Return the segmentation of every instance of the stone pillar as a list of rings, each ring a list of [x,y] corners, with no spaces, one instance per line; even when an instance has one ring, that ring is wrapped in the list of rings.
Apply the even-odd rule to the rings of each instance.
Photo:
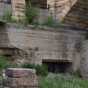
[[[12,2],[12,18],[18,20],[23,19],[25,16],[25,0],[11,0]]]
[[[8,68],[5,73],[7,78],[7,86],[10,88],[38,88],[38,82],[36,74],[36,71],[34,69],[30,69],[16,68]]]
[[[78,1],[76,0],[47,0],[47,5],[48,3],[50,13],[52,13],[52,17],[53,16],[55,20],[60,21],[62,21],[67,14],[70,10],[73,5]]]

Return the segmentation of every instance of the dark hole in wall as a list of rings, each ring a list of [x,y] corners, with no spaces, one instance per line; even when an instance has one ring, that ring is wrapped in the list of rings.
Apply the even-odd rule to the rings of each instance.
[[[60,61],[62,60],[58,61],[56,61],[52,60],[54,61],[50,60],[52,61],[48,60],[49,61],[43,60],[43,62],[42,63],[47,65],[48,69],[49,72],[56,73],[66,73],[70,71],[71,70],[72,62],[66,61],[62,61],[64,60]]]

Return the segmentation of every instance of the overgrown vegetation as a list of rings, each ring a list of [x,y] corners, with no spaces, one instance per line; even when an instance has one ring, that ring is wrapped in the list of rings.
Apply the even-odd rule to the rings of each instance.
[[[4,12],[4,13],[2,17],[0,19],[6,21],[7,22],[11,22],[20,24],[25,25],[31,24],[35,26],[39,26],[39,25],[43,26],[54,27],[54,28],[59,27],[60,23],[56,22],[53,18],[52,16],[48,16],[46,20],[44,21],[42,22],[44,23],[40,23],[38,20],[39,16],[39,9],[32,6],[30,2],[30,4],[27,3],[27,6],[25,8],[25,17],[22,19],[16,20],[16,18],[12,17],[12,12],[8,10]],[[20,17],[19,16],[19,18],[20,18]]]
[[[17,67],[17,65],[16,64],[12,64],[8,59],[8,57],[4,56],[0,56],[0,71],[2,71],[2,70],[7,68],[10,67]]]
[[[9,65],[9,61],[8,63],[7,57],[3,56],[0,56],[0,70],[2,70],[8,67]]]
[[[73,77],[69,75],[57,74],[50,74],[46,77],[44,77],[40,78],[39,84],[40,88],[88,88],[88,80],[81,80],[83,79]]]
[[[2,17],[0,19],[6,21],[7,22],[11,22],[20,24],[25,25],[31,24],[36,26],[41,25],[42,26],[55,27],[59,27],[60,23],[56,22],[53,18],[52,16],[48,16],[46,20],[44,21],[42,22],[44,23],[40,23],[38,20],[39,16],[39,9],[34,7],[30,4],[27,3],[27,5],[25,9],[25,17],[22,19],[17,20],[13,17],[12,16],[12,12],[8,10],[4,12],[4,13]],[[19,16],[19,18],[20,18],[20,17]]]
[[[79,69],[78,70],[72,73],[71,75],[72,75],[77,78],[81,78],[82,77]]]
[[[38,15],[38,9],[33,7],[27,7],[25,12],[26,14],[26,21],[30,24],[32,24],[36,19]]]
[[[46,65],[41,65],[29,64],[23,64],[22,67],[25,68],[29,68],[36,69],[36,71],[37,75],[42,76],[47,76],[48,72],[48,69]]]
[[[22,67],[25,68],[29,68],[36,69],[37,73],[37,74],[39,77],[39,88],[88,88],[88,80],[84,80],[78,77],[77,77],[73,74],[74,75],[66,74],[56,74],[48,73],[48,70],[46,65],[42,65],[28,64],[23,64]],[[8,60],[8,58],[4,56],[0,56],[0,70],[7,69],[5,68],[10,67],[14,66],[15,65],[11,65],[11,64]],[[79,71],[78,70],[76,74],[79,75]]]
[[[33,24],[37,17],[38,17],[39,13],[38,8],[34,7],[33,5],[32,7],[31,0],[27,1],[29,0],[26,0],[26,6],[25,10],[26,22],[30,24]]]

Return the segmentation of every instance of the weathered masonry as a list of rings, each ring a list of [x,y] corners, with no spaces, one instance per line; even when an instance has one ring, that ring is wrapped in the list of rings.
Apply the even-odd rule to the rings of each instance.
[[[42,28],[24,27],[17,27],[17,26],[13,24],[8,24],[5,29],[3,27],[3,32],[0,31],[1,35],[0,35],[1,37],[0,38],[2,38],[4,36],[4,39],[1,39],[0,40],[0,50],[3,51],[3,55],[7,55],[8,56],[14,60],[14,63],[22,64],[23,63],[41,64],[43,63],[52,63],[51,67],[52,66],[55,66],[55,64],[62,64],[62,68],[66,70],[68,68],[74,70],[75,70],[80,66],[81,54],[81,45],[84,39],[84,37],[85,31],[82,31],[76,28],[73,28],[69,26],[61,26],[61,27],[57,29],[47,28]],[[63,66],[67,66],[67,68],[64,68]],[[53,71],[51,70],[56,69],[58,68],[54,68],[50,70]],[[76,31],[74,30],[72,29],[76,29]],[[8,52],[10,53],[6,53],[6,51]],[[6,33],[5,35],[2,34]],[[47,65],[51,66],[49,64]],[[1,46],[4,45],[3,47]],[[11,51],[12,53],[9,52]],[[67,65],[64,65],[65,64]]]
[[[88,78],[88,47],[88,35],[87,38],[86,40],[85,37],[87,35],[88,31],[88,5],[88,1],[86,0],[75,0],[73,6],[70,6],[73,8],[69,8],[67,4],[65,5],[62,4],[69,0],[57,0],[62,3],[60,7],[61,7],[60,9],[56,10],[52,7],[53,8],[48,7],[51,6],[51,2],[48,0],[44,0],[47,2],[43,3],[41,1],[39,6],[43,9],[39,11],[43,14],[40,14],[41,19],[45,19],[47,16],[47,12],[50,14],[54,15],[55,19],[58,18],[56,13],[60,12],[61,15],[59,15],[62,19],[65,15],[64,24],[65,25],[60,26],[56,29],[57,28],[38,27],[36,28],[32,26],[22,27],[20,27],[16,24],[11,24],[3,25],[0,29],[0,54],[3,55],[8,56],[13,63],[21,64],[24,63],[41,64],[43,63],[48,65],[50,71],[58,72],[62,72],[71,70],[75,71],[80,68],[81,70],[82,75],[86,78]],[[25,8],[21,9],[15,8],[15,6],[12,8],[14,9],[13,12],[14,16],[18,16],[22,13],[18,13],[19,10],[23,13],[23,9]],[[55,6],[59,7],[56,4],[60,5],[57,3],[53,2],[53,0],[52,0],[53,6]],[[36,6],[39,1],[37,2],[32,2],[32,4],[36,3]],[[64,7],[62,6],[66,6],[65,11],[67,12],[64,12]],[[18,3],[16,7],[19,7],[18,2],[16,3]],[[24,1],[23,4],[25,4]],[[45,6],[43,7],[40,6]],[[1,12],[0,14],[2,14]],[[20,3],[20,0],[19,1]],[[43,4],[45,5],[42,5]],[[61,11],[58,11],[59,10]],[[42,18],[43,17],[45,18]],[[2,23],[1,24],[2,26]],[[62,70],[63,69],[65,70]]]
[[[69,24],[73,26],[78,26],[86,28],[88,28],[88,0],[78,0],[75,4],[71,9],[67,15],[66,16],[64,20],[66,24]]]
[[[64,18],[71,8],[77,1],[77,0],[72,1],[74,0],[18,0],[20,1],[16,0],[11,0],[12,2],[12,10],[13,16],[20,18],[20,16],[24,16],[24,10],[27,2],[27,6],[29,2],[29,6],[30,5],[34,7],[40,8],[40,17],[41,19],[41,15],[43,19],[43,15],[45,17],[51,16],[55,19],[59,20],[60,21]],[[45,12],[47,13],[44,13]]]
[[[18,19],[16,20],[20,19],[24,19],[25,15],[25,0],[11,0],[12,11],[12,15],[13,19]]]

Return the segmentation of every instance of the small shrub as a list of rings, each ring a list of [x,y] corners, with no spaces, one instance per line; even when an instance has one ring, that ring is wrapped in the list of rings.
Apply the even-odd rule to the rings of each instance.
[[[9,63],[7,59],[8,58],[4,56],[0,56],[0,70],[2,70],[8,67]]]
[[[33,23],[36,18],[38,15],[38,9],[37,9],[33,7],[26,7],[26,21],[29,23]]]
[[[79,78],[81,77],[81,74],[79,68],[77,71],[72,73],[73,76]]]
[[[48,69],[46,65],[36,65],[37,75],[46,76],[47,76],[48,72]]]
[[[11,11],[5,11],[4,15],[3,15],[2,19],[6,21],[11,21],[12,20],[11,17],[12,16]]]
[[[37,74],[38,75],[42,76],[46,76],[48,73],[48,69],[46,65],[41,65],[29,64],[23,64],[22,67],[24,68],[28,68],[35,69]]]
[[[4,69],[11,67],[11,68],[18,67],[16,64],[11,64],[11,63],[8,59],[8,57],[4,56],[0,56],[0,71],[2,71]]]

